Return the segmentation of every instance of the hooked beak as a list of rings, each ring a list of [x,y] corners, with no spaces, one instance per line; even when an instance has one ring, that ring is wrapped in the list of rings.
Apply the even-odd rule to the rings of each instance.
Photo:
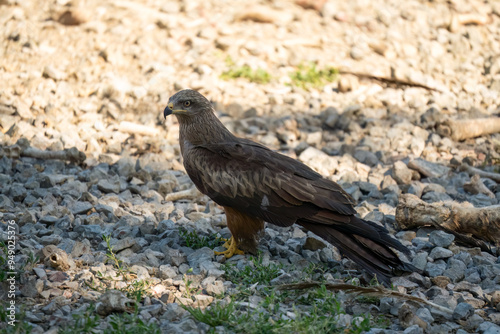
[[[178,114],[181,113],[186,112],[186,110],[178,109],[179,110],[174,110],[174,105],[171,101],[164,110],[164,115],[165,119],[168,115],[174,114]]]
[[[173,113],[173,103],[171,102],[169,103],[168,104],[166,108],[165,106],[164,113],[164,118],[166,119],[167,116]]]

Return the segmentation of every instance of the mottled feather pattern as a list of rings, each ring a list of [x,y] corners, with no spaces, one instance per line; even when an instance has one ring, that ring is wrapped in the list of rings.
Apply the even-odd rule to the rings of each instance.
[[[335,210],[342,214],[354,214],[352,198],[341,189],[333,186],[327,188],[327,182],[334,183],[323,178],[311,170],[303,170],[308,173],[305,178],[302,173],[298,172],[293,173],[294,165],[300,163],[291,158],[287,165],[283,163],[277,164],[272,162],[281,160],[282,155],[259,146],[228,143],[219,143],[215,145],[206,145],[192,146],[185,154],[185,166],[186,170],[197,186],[202,192],[206,193],[217,202],[219,200],[221,205],[234,205],[241,209],[252,207],[261,206],[263,195],[267,196],[271,205],[267,210],[271,211],[281,207],[301,206],[305,203],[313,203],[317,207],[315,211],[322,209]],[[224,146],[224,154],[217,146]],[[255,161],[267,161],[263,164],[259,164]],[[296,219],[302,218],[300,212]],[[305,214],[312,210],[303,210]],[[258,212],[266,209],[261,207]]]

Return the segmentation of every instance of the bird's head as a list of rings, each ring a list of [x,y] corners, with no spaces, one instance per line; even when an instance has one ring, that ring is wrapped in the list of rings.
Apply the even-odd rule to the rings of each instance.
[[[212,106],[210,102],[202,95],[196,91],[190,89],[186,89],[178,92],[169,98],[168,106],[164,110],[164,117],[166,118],[168,115],[173,114],[177,116],[186,117],[194,116],[200,113],[208,111],[212,111]]]

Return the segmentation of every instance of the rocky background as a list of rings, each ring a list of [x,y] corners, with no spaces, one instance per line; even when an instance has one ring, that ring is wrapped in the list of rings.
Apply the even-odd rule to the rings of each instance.
[[[500,134],[492,134],[459,142],[438,134],[435,126],[444,120],[497,116],[500,110],[500,1],[463,0],[241,1],[77,0],[35,1],[0,0],[0,215],[2,240],[7,240],[8,221],[16,221],[17,309],[24,331],[51,333],[85,329],[111,333],[116,323],[141,331],[174,333],[207,332],[310,332],[341,331],[381,333],[500,333],[500,256],[456,243],[452,234],[425,228],[399,232],[395,217],[400,194],[410,193],[429,203],[453,200],[480,208],[500,203],[499,179],[481,177],[482,192],[468,188],[472,175],[455,168],[463,161],[492,173],[499,172]],[[298,228],[285,229],[267,226],[258,257],[236,256],[228,260],[213,253],[229,235],[222,209],[196,191],[183,169],[178,142],[178,128],[174,116],[164,120],[162,113],[170,95],[183,88],[195,88],[212,100],[220,118],[237,135],[252,139],[300,160],[340,184],[358,201],[359,215],[385,225],[413,251],[410,260],[421,272],[393,280],[397,290],[438,304],[441,308],[389,297],[362,300],[343,293],[324,292],[313,299],[307,290],[286,296],[272,287],[304,280],[328,283],[345,281],[366,286],[371,283],[353,262],[340,257],[336,249]],[[185,310],[181,305],[204,309],[234,307],[231,313],[250,315],[242,325],[228,315],[224,321],[209,323]],[[338,300],[342,312],[320,307],[326,328],[314,320],[318,300]],[[7,286],[2,272],[2,299],[6,300]],[[392,80],[374,80],[370,75]]]

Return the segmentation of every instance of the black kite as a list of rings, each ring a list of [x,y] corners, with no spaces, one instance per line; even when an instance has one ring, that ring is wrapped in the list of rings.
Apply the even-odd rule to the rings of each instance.
[[[230,242],[225,244],[228,250],[222,253],[229,257],[235,254],[242,254],[238,247],[248,250],[256,249],[258,233],[264,229],[264,221],[283,227],[298,224],[326,240],[335,246],[344,254],[382,281],[388,283],[394,269],[403,270],[413,269],[411,265],[402,262],[389,246],[409,255],[408,249],[389,235],[386,229],[372,222],[355,217],[354,200],[338,184],[323,177],[299,161],[273,151],[255,142],[234,136],[216,117],[212,105],[204,96],[193,90],[182,90],[171,97],[164,111],[164,116],[173,114],[177,117],[180,128],[180,146],[186,171],[198,189],[224,208],[227,216],[227,224],[232,234]]]

